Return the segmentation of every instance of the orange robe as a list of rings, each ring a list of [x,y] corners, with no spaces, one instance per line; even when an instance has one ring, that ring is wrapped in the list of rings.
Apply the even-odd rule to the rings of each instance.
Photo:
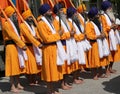
[[[99,56],[98,45],[96,41],[97,37],[95,32],[93,24],[91,22],[87,22],[86,27],[86,33],[87,37],[90,41],[90,43],[92,47],[89,51],[88,54],[88,61],[87,66],[90,68],[96,68],[101,66],[105,66],[108,65],[109,61],[108,63],[107,58],[104,58],[100,59]]]
[[[76,42],[80,42],[80,41],[84,40],[85,36],[82,32],[81,34],[78,35],[76,34],[75,33],[74,37],[76,41]],[[87,52],[84,52],[86,63],[87,64],[88,63],[87,58]],[[79,69],[83,69],[81,68],[86,67],[86,65],[83,65],[79,64]]]
[[[76,61],[72,63],[70,67],[71,72],[73,72],[79,69],[79,65],[78,61]],[[69,32],[74,31],[75,33],[75,29],[73,25],[70,21],[68,21],[69,23],[70,28],[71,26],[71,31]],[[74,35],[74,40],[76,37],[76,35]],[[72,31],[72,29],[73,29],[73,30]],[[69,68],[69,67],[68,66],[68,68]]]
[[[42,50],[43,52],[42,51],[43,56],[42,67],[42,80],[44,80],[48,82],[55,81],[56,81],[60,80],[59,75],[59,73],[57,63],[57,47],[55,43],[56,41],[60,40],[60,37],[58,33],[54,34],[52,34],[52,32],[48,26],[44,21],[41,20],[38,22],[39,28],[41,31],[40,33],[39,31],[40,36],[43,40],[43,42],[47,45],[44,45]],[[54,26],[56,31],[60,30],[59,29],[59,25],[57,21],[55,20],[54,19],[53,24]],[[63,79],[62,77],[61,79]]]
[[[18,38],[18,37],[14,31],[13,27],[8,23],[10,22],[5,21],[7,22],[3,23],[2,29],[3,33],[2,31],[3,35],[4,42],[5,41],[11,40],[14,41],[15,44],[9,44],[5,46],[5,56],[6,54],[5,59],[5,76],[11,76],[18,75],[22,73],[25,73],[25,69],[21,69],[19,65],[18,52],[16,46],[16,45],[21,48],[25,46],[24,42]]]
[[[111,51],[111,55],[109,57],[109,61],[112,62],[119,62],[120,60],[120,56],[119,58],[120,54],[120,46],[118,44],[117,46],[117,51]],[[109,35],[108,34],[111,28],[110,27],[107,23],[106,19],[104,15],[103,15],[99,18],[101,18],[101,22],[102,22],[103,29],[108,39]],[[109,43],[109,40],[108,41]]]
[[[85,38],[85,34],[84,33],[86,32],[83,33],[79,35],[75,35],[75,39],[76,41],[80,41],[84,39]],[[82,14],[81,17],[78,13],[78,18],[82,26],[85,27],[85,25],[84,20],[81,18]],[[87,54],[89,53],[85,52],[85,54],[86,64],[88,63],[88,59]],[[86,65],[80,65],[79,66],[80,69],[83,69],[88,66]]]
[[[35,74],[40,72],[41,70],[40,66],[38,66],[36,62],[34,53],[33,48],[32,44],[33,45],[36,46],[37,48],[39,44],[40,46],[40,42],[34,38],[32,34],[30,32],[27,26],[23,23],[21,23],[20,26],[21,35],[23,40],[26,44],[28,48],[26,52],[27,52],[28,57],[28,61],[26,63],[26,73],[29,74]]]
[[[64,74],[70,74],[75,71],[79,69],[78,65],[79,67],[79,65],[77,61],[74,62],[69,65],[67,64],[67,60],[64,65],[62,67],[63,71],[64,69]],[[70,31],[66,33],[65,33],[61,36],[61,40],[65,40],[70,38],[70,36],[71,38],[70,33],[72,30],[72,28],[74,32],[75,30],[75,29],[70,21],[66,20],[68,21],[69,28],[70,26]],[[65,47],[66,49],[66,46]]]
[[[58,70],[61,71],[59,73],[59,77],[62,78],[63,78],[64,73],[65,74],[67,74],[71,73],[70,68],[68,73],[67,66],[67,62],[66,60],[62,66],[58,66]],[[69,39],[70,35],[70,33],[68,32],[65,33],[64,31],[64,34],[60,37],[62,38],[60,39],[66,41],[64,40]],[[63,45],[63,46],[66,51],[66,45]]]
[[[67,61],[65,61],[63,66],[62,67],[62,73],[65,74],[70,74],[72,72],[72,68],[70,64],[69,66],[67,63]],[[71,36],[70,35],[70,31],[66,32],[64,31],[63,35],[61,36],[61,40],[66,40],[70,38]],[[70,22],[68,22],[69,25],[72,30],[72,26]],[[66,51],[66,45],[63,45],[65,49]]]

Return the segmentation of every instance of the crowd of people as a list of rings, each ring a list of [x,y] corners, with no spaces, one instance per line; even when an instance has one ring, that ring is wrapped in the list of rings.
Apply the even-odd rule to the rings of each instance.
[[[90,8],[88,12],[86,12],[86,8],[85,4],[80,4],[79,8],[70,7],[66,9],[64,4],[60,2],[54,6],[52,10],[49,4],[44,4],[40,6],[39,11],[40,15],[36,20],[34,17],[30,9],[23,11],[23,13],[19,15],[13,6],[9,6],[4,9],[0,12],[0,16],[6,20],[2,25],[2,31],[5,47],[5,76],[10,77],[11,91],[17,93],[25,87],[20,84],[19,77],[23,73],[28,80],[30,85],[37,85],[38,83],[36,76],[39,76],[41,80],[45,81],[48,89],[47,94],[61,94],[56,86],[59,81],[62,89],[67,90],[72,88],[72,83],[79,84],[84,83],[84,79],[80,79],[80,71],[84,72],[87,71],[92,71],[94,80],[98,80],[100,76],[103,78],[110,77],[111,73],[115,73],[117,71],[112,68],[114,63],[120,61],[120,39],[119,28],[120,22],[119,24],[119,19],[116,19],[113,13],[111,2],[107,1],[103,1],[101,5],[101,12],[95,7]],[[21,23],[18,22],[18,15],[21,19]],[[105,70],[104,72],[102,71],[103,67]],[[69,79],[73,79],[69,81]]]

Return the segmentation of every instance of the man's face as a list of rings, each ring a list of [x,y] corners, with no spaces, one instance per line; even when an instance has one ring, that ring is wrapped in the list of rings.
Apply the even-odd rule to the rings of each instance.
[[[31,16],[26,19],[29,21],[33,21],[33,18]]]
[[[15,11],[12,16],[14,16],[17,20],[17,13]]]
[[[50,10],[49,10],[44,14],[50,16],[52,15],[52,11]]]
[[[72,18],[76,18],[77,20],[78,16],[78,13],[77,12],[73,14]]]
[[[98,14],[94,17],[97,19],[99,19],[99,14]]]
[[[11,20],[16,22],[18,19],[17,20],[17,15],[15,11],[10,17]]]
[[[59,11],[59,14],[57,14],[61,17],[66,17],[66,15],[63,10],[62,7]]]
[[[29,23],[27,24],[34,24],[34,20],[33,20],[32,16],[29,17],[25,20]]]
[[[114,10],[110,7],[111,8],[108,8],[106,12],[109,16],[112,21],[114,22],[115,21],[115,17],[113,11]]]
[[[48,10],[44,15],[49,21],[53,21],[53,15],[52,17],[53,12],[50,10]]]
[[[73,14],[75,15],[72,16],[72,18],[75,23],[80,24],[80,21],[78,17],[78,13],[77,12]]]
[[[59,11],[60,14],[63,14],[64,13],[62,7]]]

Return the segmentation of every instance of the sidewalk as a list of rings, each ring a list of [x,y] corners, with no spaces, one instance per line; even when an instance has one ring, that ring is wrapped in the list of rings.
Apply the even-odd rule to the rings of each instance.
[[[116,74],[112,74],[109,78],[101,78],[98,80],[93,80],[90,74],[88,73],[83,73],[81,74],[84,79],[84,83],[80,85],[78,85],[74,84],[72,89],[70,90],[61,90],[60,88],[60,92],[62,92],[62,94],[120,94],[120,63],[115,63],[114,65],[114,69],[118,70],[117,71],[117,73]],[[47,90],[44,84],[41,82],[40,86],[28,86],[26,78],[23,75],[21,78],[22,85],[25,87],[25,90],[18,94],[45,94]],[[7,77],[4,77],[0,78],[0,94],[14,94],[10,92],[9,93],[10,87],[9,82],[9,78]]]

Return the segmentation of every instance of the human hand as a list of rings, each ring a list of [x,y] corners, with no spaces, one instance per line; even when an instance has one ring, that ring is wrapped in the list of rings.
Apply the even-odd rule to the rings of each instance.
[[[43,44],[39,44],[38,47],[41,48],[43,47]]]
[[[58,32],[61,37],[63,34],[63,30],[59,30]]]
[[[25,45],[26,46],[22,47],[23,50],[27,50],[27,46]]]

